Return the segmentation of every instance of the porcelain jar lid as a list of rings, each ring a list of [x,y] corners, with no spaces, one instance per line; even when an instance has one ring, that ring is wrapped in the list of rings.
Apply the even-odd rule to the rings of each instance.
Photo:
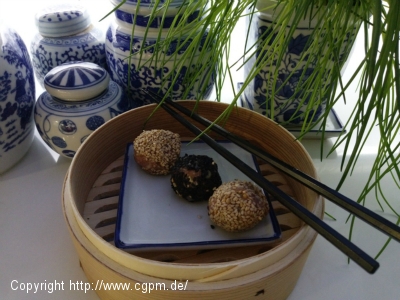
[[[36,14],[36,24],[41,35],[48,37],[61,37],[74,35],[83,31],[90,26],[91,22],[89,14],[86,8],[78,4],[69,4],[60,4],[49,6],[45,8]]]
[[[82,101],[91,99],[99,95],[108,88],[110,81],[110,77],[105,69],[93,63],[87,62],[69,62],[56,67],[47,73],[44,79],[44,86],[47,92],[52,96],[65,101]]]

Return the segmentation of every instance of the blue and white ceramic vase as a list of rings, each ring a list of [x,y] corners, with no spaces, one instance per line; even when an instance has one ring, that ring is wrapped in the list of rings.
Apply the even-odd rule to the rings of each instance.
[[[64,64],[53,69],[45,76],[44,83],[46,91],[39,96],[35,106],[34,116],[38,132],[47,145],[62,156],[72,158],[80,146],[91,133],[106,122],[116,116],[132,108],[131,103],[120,86],[110,79],[108,72],[103,68],[95,64],[86,62],[74,62]]]
[[[151,99],[147,97],[143,90],[147,89],[164,94],[169,90],[169,96],[173,99],[182,99],[185,91],[190,90],[184,99],[206,99],[210,96],[214,83],[214,70],[215,66],[202,68],[210,58],[204,56],[200,58],[199,54],[201,49],[195,49],[193,55],[194,59],[181,60],[188,50],[191,40],[184,43],[185,35],[171,41],[168,48],[164,50],[161,55],[155,56],[155,48],[159,45],[158,40],[163,42],[173,21],[183,2],[182,0],[172,1],[167,11],[160,9],[160,15],[149,21],[149,16],[155,2],[148,0],[141,1],[139,5],[137,0],[128,0],[115,11],[115,18],[108,29],[105,42],[107,63],[112,79],[127,90],[137,105],[143,105],[151,103]],[[204,69],[203,76],[195,76],[194,82],[187,82],[183,80],[201,69]],[[191,22],[196,22],[200,12],[196,11],[187,20],[189,28]],[[111,2],[116,5],[120,4],[121,0],[112,0]],[[207,31],[202,36],[202,42],[206,41]],[[209,46],[208,55],[212,56],[212,50]],[[150,28],[146,31],[146,26],[150,21]],[[147,48],[143,53],[138,52],[143,48]],[[165,14],[164,22],[162,22],[162,15]],[[133,25],[135,30],[132,35]],[[177,61],[180,61],[179,68]],[[161,5],[166,1],[161,1]]]
[[[30,50],[32,61],[36,76],[42,86],[46,74],[55,67],[67,62],[82,61],[91,62],[106,68],[106,63],[104,43],[105,37],[103,30],[97,24],[93,24],[86,8],[78,4],[69,4],[67,3],[50,6],[40,11],[36,15],[36,24],[38,32],[33,39],[30,46]]]
[[[33,69],[27,49],[22,39],[15,31],[0,24],[0,174],[14,166],[28,151],[32,143],[35,129],[33,119],[33,110],[35,102],[35,86]]]
[[[278,123],[288,126],[299,126],[307,120],[313,122],[317,120],[321,113],[325,111],[327,95],[317,104],[311,107],[303,91],[296,90],[297,86],[308,79],[310,75],[317,68],[315,60],[313,64],[300,59],[302,55],[306,50],[312,34],[318,23],[318,18],[313,18],[310,22],[310,18],[306,16],[293,31],[280,65],[277,65],[276,60],[270,64],[262,66],[257,62],[262,56],[271,55],[270,46],[265,44],[263,49],[258,49],[251,59],[248,60],[245,66],[245,77],[250,73],[255,64],[261,68],[252,81],[247,85],[241,100],[243,106],[267,116],[271,118]],[[263,0],[258,2],[258,6],[263,6],[259,13],[254,14],[252,21],[248,24],[250,27],[250,44],[265,38],[274,25],[274,17],[278,12],[272,8],[267,10],[265,7],[275,7],[276,1],[272,0]],[[337,53],[342,65],[350,54],[358,29],[357,25],[349,30],[348,37],[341,49]],[[333,86],[337,83],[327,80],[325,86]],[[290,23],[284,30],[288,35],[291,28]],[[334,68],[333,60],[329,65],[329,68]],[[275,71],[278,74],[275,80]]]
[[[188,1],[186,0],[171,0],[167,10],[161,7],[168,1],[166,0],[160,0],[158,6],[158,11],[154,15],[153,9],[155,4],[155,0],[127,0],[124,4],[116,9],[114,13],[116,19],[130,27],[135,21],[135,25],[144,28],[148,26],[151,28],[170,28],[173,24],[173,22],[177,14],[182,14],[187,7]],[[198,9],[188,15],[186,18],[187,23],[190,24],[198,18],[200,13]],[[121,4],[122,0],[111,0],[111,3],[116,6]],[[194,0],[196,3],[203,0]]]

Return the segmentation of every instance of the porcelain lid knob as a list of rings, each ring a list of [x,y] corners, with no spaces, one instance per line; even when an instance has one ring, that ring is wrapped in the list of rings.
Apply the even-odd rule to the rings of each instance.
[[[110,77],[105,69],[93,63],[87,62],[71,62],[60,65],[48,72],[44,79],[44,86],[48,93],[54,97],[67,101],[82,101],[90,99],[99,95],[109,87]]]
[[[90,17],[86,8],[80,5],[63,4],[59,4],[47,7],[36,14],[36,24],[41,35],[48,37],[61,37],[74,35],[85,30],[91,23]]]

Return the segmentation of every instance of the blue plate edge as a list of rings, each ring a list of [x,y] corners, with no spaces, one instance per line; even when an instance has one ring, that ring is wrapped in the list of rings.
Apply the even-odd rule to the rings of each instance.
[[[125,248],[126,244],[120,239],[121,221],[122,216],[123,212],[122,208],[123,204],[123,197],[125,186],[126,177],[128,166],[128,162],[130,157],[129,154],[129,149],[133,146],[133,142],[131,142],[127,144],[125,152],[124,161],[124,165],[122,173],[121,183],[120,187],[118,203],[117,210],[117,217],[115,230],[114,235],[114,243],[116,247],[121,248]]]

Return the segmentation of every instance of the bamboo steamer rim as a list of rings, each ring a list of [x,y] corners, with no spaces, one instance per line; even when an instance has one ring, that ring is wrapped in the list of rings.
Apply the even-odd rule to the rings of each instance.
[[[105,130],[124,122],[124,120],[130,120],[131,115],[136,115],[141,116],[145,120],[148,115],[157,107],[153,104],[145,106],[126,112],[110,120],[89,136],[79,149],[73,159],[68,173],[66,176],[65,185],[63,189],[63,196],[66,207],[70,206],[71,210],[80,229],[88,240],[97,248],[108,257],[122,266],[146,275],[166,279],[174,279],[179,278],[191,280],[208,281],[227,279],[232,278],[256,271],[260,269],[268,266],[288,255],[304,238],[308,231],[308,226],[304,226],[292,237],[280,245],[269,251],[254,256],[249,258],[226,262],[203,264],[189,264],[161,262],[135,256],[115,247],[104,240],[96,234],[88,225],[83,218],[73,197],[74,193],[72,189],[71,177],[79,170],[80,165],[92,145],[98,137],[102,140],[105,138],[101,136]],[[259,114],[253,112],[244,108],[237,108],[243,122],[256,122],[253,120],[273,126],[279,131],[280,136],[289,140],[295,139],[288,131],[271,120]],[[213,110],[218,112],[218,114],[227,108],[228,104],[208,101],[201,101],[198,106],[206,111]],[[316,172],[309,155],[302,145],[296,140],[294,144],[302,157],[308,162],[308,166],[312,171],[312,175],[316,176]],[[324,208],[319,205],[314,205],[314,211],[312,211],[322,218]],[[188,107],[193,107],[194,101],[190,101],[182,100],[181,104]],[[316,196],[315,201],[320,202],[321,198]],[[92,159],[97,162],[101,161],[100,157],[99,159]],[[232,114],[236,114],[235,110]]]
[[[273,249],[268,251],[268,256],[263,253],[255,256],[251,258],[236,260],[232,262],[228,262],[201,264],[190,264],[170,263],[155,261],[130,254],[115,247],[95,234],[85,221],[81,222],[81,218],[77,217],[77,212],[74,206],[68,201],[70,192],[65,187],[63,195],[63,199],[65,207],[70,209],[74,213],[68,219],[69,225],[76,223],[79,229],[87,239],[89,243],[93,245],[109,258],[121,266],[142,274],[154,277],[173,280],[178,278],[181,279],[194,280],[200,282],[210,282],[230,279],[249,274],[255,272],[261,268],[266,268],[283,259],[291,253],[310,234],[310,226],[304,226],[291,238]],[[323,212],[323,208],[321,205],[315,212],[318,214]],[[65,181],[65,185],[68,186],[68,176]],[[311,234],[315,239],[316,233],[312,232]]]
[[[274,275],[280,270],[284,268],[291,268],[292,264],[300,258],[305,252],[309,251],[316,236],[315,232],[311,228],[307,226],[307,233],[294,250],[280,260],[275,262],[267,268],[258,270],[254,272],[238,277],[234,277],[226,280],[218,281],[191,281],[190,286],[194,290],[207,292],[214,290],[230,289],[229,288],[247,284],[256,281],[261,280]],[[74,241],[94,258],[99,263],[104,265],[120,276],[140,282],[163,282],[169,284],[173,282],[177,278],[168,279],[151,276],[122,266],[99,250],[87,238],[79,228],[79,226],[70,207],[68,207],[67,202],[64,197],[62,200],[62,208],[67,224],[68,229],[71,234]],[[319,202],[322,210],[322,202]],[[296,279],[291,279],[287,278],[287,280],[298,280]],[[65,186],[66,181],[63,182]]]

